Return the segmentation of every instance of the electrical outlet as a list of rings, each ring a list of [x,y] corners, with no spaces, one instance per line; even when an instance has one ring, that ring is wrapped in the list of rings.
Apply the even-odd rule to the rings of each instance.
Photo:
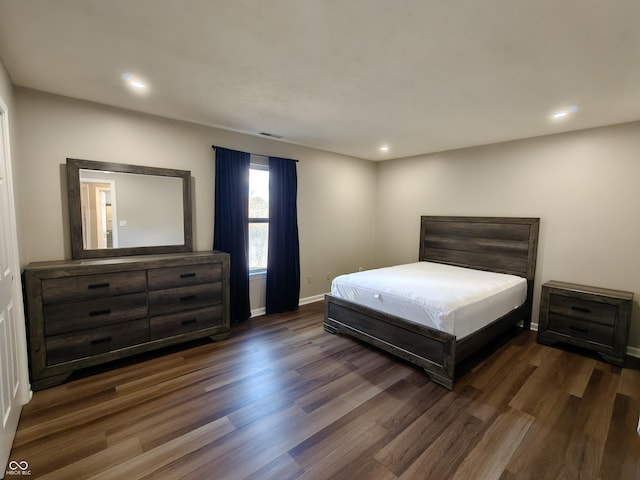
[[[307,284],[312,284],[312,276],[307,276]]]
[[[326,276],[326,280],[330,281],[332,279],[331,274],[330,272],[327,272]]]

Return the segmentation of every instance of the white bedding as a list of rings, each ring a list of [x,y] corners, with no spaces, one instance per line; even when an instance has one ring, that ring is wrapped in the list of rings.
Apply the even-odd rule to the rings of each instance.
[[[456,336],[460,340],[524,303],[526,299],[527,289],[526,279],[517,276],[477,270],[429,262],[419,262],[337,276],[333,281],[331,295],[377,310],[394,315]]]

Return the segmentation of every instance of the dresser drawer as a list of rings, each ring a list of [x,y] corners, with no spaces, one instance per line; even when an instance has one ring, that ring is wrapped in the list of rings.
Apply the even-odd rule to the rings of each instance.
[[[153,340],[172,336],[194,331],[225,325],[222,305],[215,306],[168,315],[157,316],[150,319],[150,338]]]
[[[133,271],[132,272],[112,273],[48,279],[42,279],[42,296],[44,304],[60,303],[78,300],[91,299],[120,295],[129,293],[142,292],[146,291],[146,271]]]
[[[147,317],[147,296],[145,292],[101,299],[44,306],[45,334],[48,336],[78,331],[93,328],[98,328],[112,324]]]
[[[211,283],[207,284],[153,291],[149,291],[149,315],[152,316],[208,306],[216,305],[222,302],[222,283]]]
[[[149,290],[156,290],[208,283],[220,282],[222,278],[222,266],[218,263],[210,264],[186,266],[153,269],[148,271],[148,282]]]
[[[550,313],[548,323],[547,330],[574,338],[580,339],[610,347],[614,347],[614,336],[615,328],[604,324],[585,321],[576,318]]]
[[[614,326],[616,322],[616,315],[617,309],[615,305],[578,298],[554,294],[550,294],[550,312],[556,314],[564,316],[607,325]]]
[[[146,342],[149,340],[149,326],[147,318],[135,321],[122,323],[101,328],[96,328],[70,334],[59,335],[46,338],[46,350],[47,364],[51,365],[113,351],[121,348]]]

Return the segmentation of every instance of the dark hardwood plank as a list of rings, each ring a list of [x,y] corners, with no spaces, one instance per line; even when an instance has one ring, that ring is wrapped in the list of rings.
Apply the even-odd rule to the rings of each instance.
[[[634,428],[638,421],[638,412],[640,412],[640,398],[631,398],[621,394],[616,394],[613,412],[605,445],[603,458],[599,478],[603,480],[626,479],[640,479],[640,441]]]
[[[569,395],[561,396],[553,407],[548,413],[546,417],[534,417],[537,421],[533,422],[505,469],[518,475],[519,478],[542,479],[559,478],[558,475],[563,466],[567,449],[570,441],[577,409],[580,399]]]
[[[461,412],[438,437],[403,473],[399,478],[418,478],[438,480],[451,477],[479,440],[487,425],[476,417],[466,412]]]
[[[409,426],[382,449],[375,457],[386,468],[399,476],[421,455],[423,451],[433,443],[465,410],[471,402],[472,398],[450,392]]]
[[[28,461],[33,478],[156,479],[349,479],[384,480],[465,479],[640,479],[640,439],[635,433],[640,407],[639,369],[612,367],[594,358],[537,344],[533,332],[521,333],[469,367],[451,392],[431,381],[421,369],[353,339],[328,334],[322,330],[323,303],[315,303],[291,313],[256,318],[235,327],[232,337],[223,342],[193,344],[107,366],[90,376],[35,393],[32,402],[24,408],[10,460]]]
[[[508,463],[536,419],[527,414],[512,409],[508,409],[497,417],[480,439],[475,447],[469,453],[451,478],[458,480],[467,480],[472,478],[485,479],[498,478],[505,469]]]
[[[576,418],[576,428],[604,442],[607,436],[612,417],[612,413],[616,397],[616,393],[619,383],[619,375],[609,373],[594,369],[584,395],[579,405]]]
[[[564,459],[564,463],[560,472],[557,478],[578,479],[597,479],[600,467],[600,457],[599,453],[602,452],[603,444],[599,439],[594,438],[587,434],[574,430],[568,444],[568,448]]]
[[[245,480],[293,480],[300,477],[300,475],[304,472],[300,465],[293,460],[288,454],[283,454],[278,457],[263,467],[248,476]],[[196,480],[201,480],[197,477],[192,477]]]

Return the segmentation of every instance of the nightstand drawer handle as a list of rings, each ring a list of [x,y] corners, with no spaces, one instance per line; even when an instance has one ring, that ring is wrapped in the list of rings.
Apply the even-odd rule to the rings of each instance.
[[[587,334],[588,333],[588,329],[583,328],[574,326],[569,326],[570,330],[578,332]]]
[[[589,313],[592,311],[588,308],[575,306],[571,306],[571,309],[577,311],[585,313]]]
[[[99,310],[91,311],[88,315],[92,317],[96,316],[107,315],[111,313],[111,309],[102,309],[104,310]]]
[[[180,277],[182,279],[187,278],[191,278],[196,277],[196,273],[184,273],[186,274],[181,274]]]
[[[107,288],[109,287],[109,282],[105,282],[105,283],[96,284],[92,284],[88,285],[88,289],[92,289]]]
[[[195,300],[197,297],[197,295],[188,295],[186,296],[180,297],[180,301],[188,301]]]
[[[190,319],[184,320],[180,323],[183,325],[185,325],[197,323],[197,319],[195,318]]]
[[[97,339],[91,341],[91,345],[96,345],[104,343],[108,343],[111,342],[112,338],[111,336]]]

